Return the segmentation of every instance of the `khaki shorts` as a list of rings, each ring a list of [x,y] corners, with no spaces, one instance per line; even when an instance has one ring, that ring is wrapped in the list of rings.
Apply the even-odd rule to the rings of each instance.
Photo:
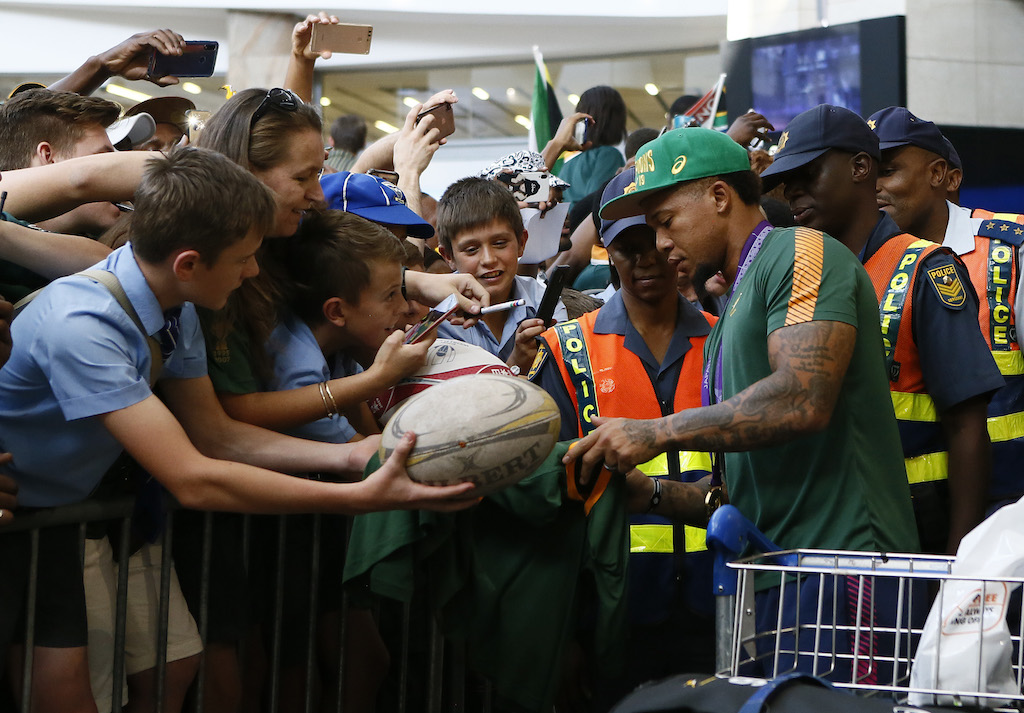
[[[110,712],[112,699],[117,570],[111,547],[107,538],[86,541],[84,573],[88,626],[88,656],[93,695],[100,713]],[[162,546],[158,544],[147,544],[129,558],[128,588],[125,645],[125,673],[131,676],[156,666]],[[179,586],[176,572],[172,564],[171,573],[166,662],[171,662],[198,654],[202,651],[202,643]],[[122,703],[127,702],[127,686],[122,682]]]

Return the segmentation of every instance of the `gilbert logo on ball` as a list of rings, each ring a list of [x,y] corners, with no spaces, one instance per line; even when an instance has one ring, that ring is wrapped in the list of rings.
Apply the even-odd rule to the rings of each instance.
[[[434,485],[447,485],[470,481],[478,484],[472,495],[484,495],[517,482],[534,471],[550,453],[556,443],[560,428],[560,413],[553,399],[542,389],[523,379],[495,374],[474,374],[453,379],[410,398],[394,413],[384,430],[380,446],[380,458],[386,460],[405,432],[412,431],[417,435],[416,444],[406,463],[409,476],[419,482]]]

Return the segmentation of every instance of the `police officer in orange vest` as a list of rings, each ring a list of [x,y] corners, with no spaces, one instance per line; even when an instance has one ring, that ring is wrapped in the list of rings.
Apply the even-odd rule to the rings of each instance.
[[[889,107],[869,117],[882,148],[882,160],[877,188],[879,205],[904,229],[921,231],[916,235],[951,248],[966,264],[976,291],[981,297],[979,315],[981,331],[1007,384],[992,397],[988,411],[988,429],[992,444],[992,477],[988,503],[990,510],[1024,496],[1024,427],[1021,416],[1024,411],[1024,357],[1015,320],[1024,295],[1020,287],[1020,248],[1024,240],[1024,216],[1016,213],[996,213],[986,210],[964,208],[949,200],[950,178],[959,186],[960,159],[953,147],[932,122],[923,120],[901,107]]]
[[[602,220],[601,237],[621,281],[621,287],[601,309],[545,331],[529,378],[552,394],[562,413],[561,440],[583,436],[595,429],[592,419],[597,416],[656,418],[700,405],[704,341],[715,318],[690,305],[676,290],[677,266],[656,245],[654,232],[641,216],[614,221]],[[706,494],[711,463],[708,453],[672,450],[661,454],[627,474],[628,508],[637,514],[630,518],[629,608],[630,618],[627,672],[620,680],[598,688],[598,696],[612,703],[643,681],[684,671],[713,672],[715,650],[710,556],[705,545],[705,529],[660,517],[659,512],[678,512],[668,498],[663,502],[662,481],[701,482],[701,492]],[[602,204],[620,195],[635,179],[632,167],[610,181],[602,197]],[[703,500],[695,496],[691,525],[707,524]]]
[[[861,117],[842,107],[822,105],[796,116],[784,131],[774,163],[761,175],[767,189],[781,182],[797,223],[829,233],[860,257],[875,287],[893,404],[897,416],[922,548],[927,552],[955,552],[959,539],[982,520],[990,466],[990,445],[986,427],[986,409],[991,396],[1004,382],[978,327],[978,303],[964,264],[948,249],[901,231],[893,220],[875,204],[875,190],[880,154],[878,138]]]

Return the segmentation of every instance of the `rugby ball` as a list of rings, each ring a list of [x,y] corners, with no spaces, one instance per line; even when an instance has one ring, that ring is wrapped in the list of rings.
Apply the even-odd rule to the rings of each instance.
[[[474,374],[491,373],[514,376],[508,366],[496,356],[480,347],[457,340],[438,338],[429,349],[424,366],[416,372],[368,401],[370,410],[381,424],[386,424],[396,410],[406,399],[436,385],[457,377]]]
[[[524,379],[496,374],[475,374],[446,381],[410,398],[398,408],[384,429],[379,451],[382,462],[391,454],[405,432],[412,431],[418,438],[405,466],[411,479],[432,485],[449,485],[469,481],[478,484],[472,495],[485,495],[517,482],[534,471],[552,451],[560,430],[560,412],[553,399],[542,389]]]

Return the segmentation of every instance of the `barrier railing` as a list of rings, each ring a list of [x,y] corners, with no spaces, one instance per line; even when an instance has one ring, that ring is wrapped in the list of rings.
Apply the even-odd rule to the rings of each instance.
[[[131,554],[134,497],[124,497],[17,514],[16,519],[0,531],[0,538],[27,532],[30,544],[24,635],[24,662],[20,678],[21,699],[17,710],[28,713],[32,710],[33,649],[35,642],[37,580],[39,572],[39,533],[46,528],[78,524],[80,562],[84,563],[88,525],[103,522],[120,535],[114,554],[117,562],[127,563]],[[431,619],[427,641],[426,690],[411,690],[411,666],[423,665],[409,660],[415,637],[410,630],[410,604],[400,606],[399,640],[391,653],[391,668],[397,676],[397,689],[392,696],[398,713],[416,709],[434,713],[466,710],[466,670],[463,649],[458,645],[446,647],[436,620]],[[156,607],[157,627],[155,681],[155,711],[162,713],[166,710],[168,622],[176,514],[183,512],[169,502],[166,523],[158,541],[161,546],[159,600]],[[264,679],[265,691],[264,708],[271,713],[281,710],[281,646],[284,622],[285,546],[290,516],[278,517],[276,566],[270,622],[269,668]],[[319,587],[321,577],[320,554],[323,545],[322,516],[312,516],[307,614],[303,711],[324,710],[317,700],[317,617],[320,610]],[[201,580],[198,611],[193,613],[204,648],[199,670],[191,686],[188,709],[202,713],[208,679],[205,657],[210,615],[211,564],[214,545],[212,512],[203,516]],[[117,568],[116,610],[113,635],[113,680],[111,693],[111,711],[119,711],[124,703],[126,616],[129,592],[129,567]],[[349,595],[341,594],[335,688],[330,692],[335,711],[344,711],[346,652],[345,644],[349,610]],[[251,518],[244,518],[243,551],[240,556],[251,562],[253,557]],[[481,697],[484,712],[491,709],[486,683]]]

